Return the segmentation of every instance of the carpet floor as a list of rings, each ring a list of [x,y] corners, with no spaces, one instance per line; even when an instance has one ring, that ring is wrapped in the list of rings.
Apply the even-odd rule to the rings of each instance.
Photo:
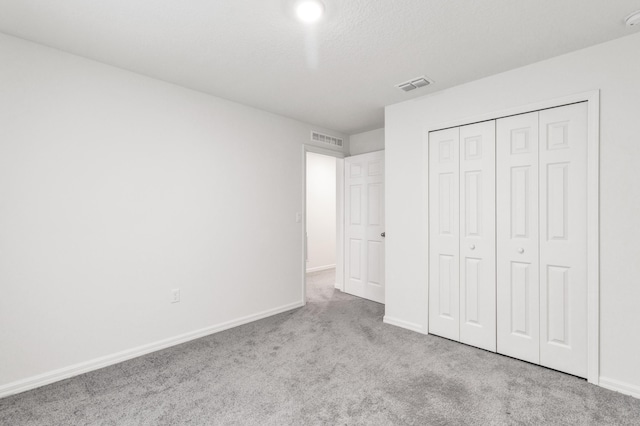
[[[433,336],[426,336],[382,323],[384,306],[339,292],[333,288],[334,274],[333,270],[310,274],[308,278],[307,306],[17,395],[0,399],[0,425],[339,425],[530,425],[547,424],[640,425],[640,400],[588,384],[585,380]]]

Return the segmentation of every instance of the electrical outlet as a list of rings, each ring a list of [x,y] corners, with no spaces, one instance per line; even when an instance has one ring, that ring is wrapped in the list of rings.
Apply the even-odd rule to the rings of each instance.
[[[180,289],[178,288],[171,290],[172,297],[171,299],[171,303],[176,303],[180,302]]]

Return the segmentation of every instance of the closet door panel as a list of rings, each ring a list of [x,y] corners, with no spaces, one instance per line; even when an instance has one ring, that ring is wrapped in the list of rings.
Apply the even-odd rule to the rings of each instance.
[[[459,341],[459,184],[459,128],[453,128],[429,133],[429,333]]]
[[[496,154],[497,159],[496,178],[497,236],[497,352],[534,363],[539,363],[540,326],[539,317],[538,194],[538,112],[497,119]]]
[[[586,274],[587,244],[587,102],[540,111],[540,148],[539,166],[540,178],[540,311],[541,331],[540,364],[582,377],[587,377],[587,279]]]
[[[495,215],[495,120],[460,127],[460,342],[496,352],[496,322]]]

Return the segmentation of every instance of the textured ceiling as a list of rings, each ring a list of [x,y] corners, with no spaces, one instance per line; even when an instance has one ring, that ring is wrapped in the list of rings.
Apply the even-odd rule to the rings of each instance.
[[[640,7],[639,0],[324,0],[329,14],[322,23],[309,27],[293,19],[290,12],[291,0],[0,0],[0,31],[29,40],[214,95],[350,134],[383,126],[385,106],[639,31],[625,27],[623,17]],[[433,86],[405,93],[393,86],[423,73],[437,82]]]

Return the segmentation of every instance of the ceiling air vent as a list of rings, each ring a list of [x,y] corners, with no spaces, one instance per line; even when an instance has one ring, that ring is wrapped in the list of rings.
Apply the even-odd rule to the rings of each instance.
[[[311,139],[312,141],[324,143],[341,147],[343,146],[343,139],[324,134],[318,132],[312,131],[311,134]]]
[[[434,83],[432,80],[425,76],[420,76],[407,81],[396,85],[398,88],[406,92],[414,90],[418,88],[425,87],[429,85]]]

